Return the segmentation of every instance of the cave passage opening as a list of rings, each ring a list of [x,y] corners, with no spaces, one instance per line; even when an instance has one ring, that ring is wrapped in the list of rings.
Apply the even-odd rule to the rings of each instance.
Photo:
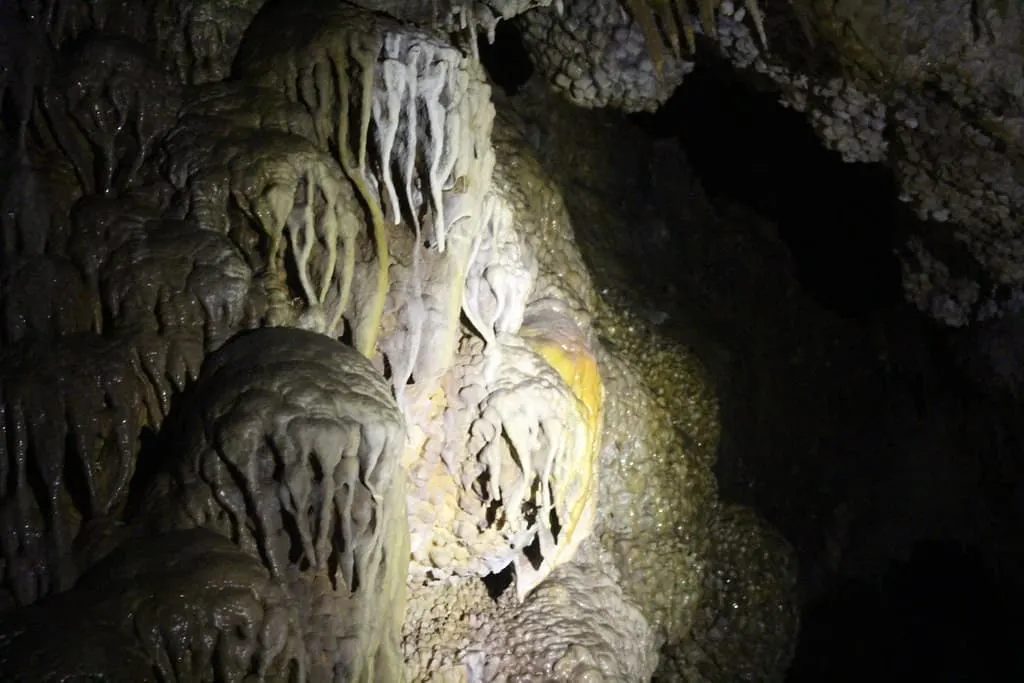
[[[808,123],[804,114],[782,106],[776,93],[756,89],[719,56],[701,51],[694,70],[663,106],[652,114],[632,114],[629,119],[654,138],[677,138],[688,161],[712,202],[740,204],[772,221],[791,254],[802,290],[826,309],[845,317],[863,317],[902,302],[901,266],[897,254],[915,217],[898,199],[899,192],[891,172],[881,164],[846,164],[837,152],[826,149]],[[480,57],[494,85],[513,97],[535,72],[515,22],[500,22],[493,43],[480,38]]]
[[[914,313],[904,301],[898,252],[918,220],[898,198],[897,181],[883,164],[845,163],[837,152],[827,150],[802,113],[780,105],[778,94],[755,87],[715,54],[701,54],[694,70],[657,113],[628,115],[628,121],[655,139],[677,139],[689,165],[712,203],[744,207],[772,223],[789,253],[801,291],[823,309],[858,326],[886,313],[909,317]],[[1003,628],[1024,605],[1021,581],[994,567],[986,548],[955,542],[924,540],[893,552],[909,559],[890,562],[868,577],[838,578],[804,603],[802,632],[788,681],[911,681],[1007,680],[1007,664],[1016,678],[1024,674],[1024,658],[1011,653],[1020,628]],[[512,98],[534,76],[529,56],[514,21],[500,23],[493,43],[481,40],[480,56],[495,86]]]
[[[633,114],[632,120],[654,136],[678,138],[688,161],[712,203],[737,203],[772,221],[791,255],[801,289],[822,307],[843,317],[865,317],[902,301],[901,272],[897,251],[910,213],[899,201],[896,181],[882,164],[845,163],[839,154],[826,148],[807,122],[806,115],[781,105],[778,94],[757,89],[717,55],[700,53],[695,68],[665,104],[653,114]]]

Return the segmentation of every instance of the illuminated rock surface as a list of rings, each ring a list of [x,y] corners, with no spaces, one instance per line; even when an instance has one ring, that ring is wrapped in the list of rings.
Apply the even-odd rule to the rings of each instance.
[[[698,40],[741,69],[766,77],[847,162],[888,162],[920,215],[951,225],[973,280],[932,254],[927,234],[912,239],[905,291],[922,308],[954,325],[1014,311],[1024,277],[1014,220],[1022,198],[1013,153],[1020,143],[1019,11],[1014,3],[984,9],[969,40],[954,30],[896,40],[897,21],[938,26],[939,14],[794,1],[782,16],[764,15],[756,2],[338,2],[334,0],[163,0],[147,3],[18,0],[3,10],[0,34],[2,305],[0,504],[0,679],[27,680],[79,674],[127,682],[158,674],[163,680],[384,681],[506,681],[782,680],[798,630],[795,557],[790,545],[750,509],[721,501],[713,470],[722,430],[715,380],[694,349],[662,330],[672,314],[645,304],[644,279],[628,272],[673,239],[620,200],[622,168],[587,147],[602,134],[599,119],[558,127],[555,106],[543,117],[521,105],[493,89],[474,42],[516,16],[539,73],[581,109],[656,110],[692,69]],[[843,70],[802,61],[832,47]],[[69,644],[40,636],[45,627],[75,633]],[[977,172],[952,172],[964,157]],[[946,65],[950,45],[966,56]],[[570,167],[580,184],[561,186]]]

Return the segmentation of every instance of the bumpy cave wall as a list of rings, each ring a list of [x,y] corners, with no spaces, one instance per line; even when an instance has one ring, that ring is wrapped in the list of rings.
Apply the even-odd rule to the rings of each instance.
[[[785,104],[805,113],[825,144],[853,163],[885,163],[895,171],[901,197],[927,222],[907,243],[903,255],[906,296],[917,308],[954,327],[1019,313],[1020,301],[1021,123],[1024,118],[1020,3],[995,0],[920,3],[792,1],[763,3],[759,11],[738,2],[628,2],[633,16],[621,12],[614,0],[565,2],[564,14],[542,10],[524,15],[524,34],[541,72],[576,103],[587,107],[611,105],[637,111],[657,108],[684,78],[702,48],[718,53],[759,84],[779,93]],[[645,43],[658,43],[659,70],[646,57]],[[693,4],[701,8],[701,21],[686,20]],[[695,38],[697,56],[685,48]]]
[[[538,3],[425,10],[333,2],[25,2],[4,9],[3,71],[3,342],[0,387],[4,409],[2,613],[0,674],[6,681],[68,676],[191,681],[251,677],[269,680],[648,680],[654,675],[724,681],[739,675],[777,681],[785,671],[797,625],[790,547],[750,511],[720,503],[710,469],[718,430],[713,388],[687,350],[647,334],[612,297],[600,297],[582,260],[560,191],[537,163],[511,112],[498,112],[471,37]],[[70,619],[77,641],[71,646],[42,635]]]
[[[918,4],[792,2],[762,3],[767,46],[741,3],[693,3],[719,6],[715,26],[694,23],[696,55],[682,51],[682,68],[663,67],[667,86],[660,89],[638,46],[644,32],[607,3],[567,3],[562,18],[552,12],[525,15],[520,26],[533,61],[562,94],[584,108],[610,103],[638,110],[661,109],[681,77],[685,91],[691,63],[725,62],[740,79],[805,116],[827,147],[852,164],[883,166],[896,180],[895,196],[917,215],[915,220],[898,219],[904,298],[940,328],[893,307],[871,322],[871,342],[858,327],[826,320],[806,326],[808,306],[776,316],[780,306],[761,290],[789,297],[782,284],[728,272],[734,262],[720,262],[720,271],[695,275],[696,317],[708,320],[719,339],[737,333],[728,311],[735,310],[752,342],[736,344],[736,357],[751,373],[727,392],[723,429],[731,446],[758,456],[726,459],[734,483],[727,494],[764,503],[773,520],[800,520],[783,526],[793,536],[826,533],[821,545],[833,564],[857,574],[870,573],[915,537],[932,534],[1001,547],[999,562],[1019,566],[1012,540],[1019,508],[1018,424],[1021,368],[1015,276],[1020,259],[1014,252],[1019,230],[1019,134],[1008,132],[1020,122],[1020,4],[1000,2]],[[704,138],[726,185],[757,177],[728,141],[764,133],[758,121],[722,114],[748,131],[698,127],[687,135]],[[831,414],[851,415],[860,395],[875,395],[876,417],[810,438],[809,424],[833,422]],[[626,101],[602,72],[612,64],[629,64],[642,84]],[[779,496],[796,477],[828,502],[820,512]],[[818,395],[799,407],[807,419],[792,420],[776,387],[782,382]],[[661,322],[679,316],[652,275],[646,314]],[[892,275],[868,271],[867,263],[830,270],[851,273],[850,287],[865,289]],[[840,463],[855,476],[804,477],[817,462]],[[820,241],[830,241],[837,206],[819,206]],[[827,379],[859,365],[861,372],[847,378],[848,392],[832,390]],[[596,43],[587,37],[604,34],[593,23],[603,22],[617,39]],[[808,203],[824,199],[813,183],[792,188],[809,194]],[[828,347],[827,364],[813,360],[818,343]],[[642,222],[655,234],[663,227],[644,212]],[[781,171],[792,156],[783,150],[772,163]],[[679,59],[668,44],[661,52],[663,60]],[[770,427],[777,419],[800,437]],[[735,282],[731,290],[698,281]],[[686,238],[694,249],[707,248],[700,238]],[[902,424],[921,425],[913,434],[903,434]],[[666,247],[654,238],[648,256]],[[704,219],[720,221],[720,205]],[[693,198],[692,189],[684,185],[677,195]],[[651,10],[682,3],[649,3]],[[635,243],[621,249],[642,251]]]
[[[905,290],[919,306],[954,324],[1015,311],[1016,159],[1020,20],[1016,4],[957,3],[909,11],[882,3],[548,2],[348,3],[331,0],[92,2],[21,0],[2,10],[2,331],[3,479],[3,676],[12,680],[76,674],[137,681],[146,670],[166,681],[254,676],[272,680],[696,680],[780,680],[796,633],[793,556],[788,544],[749,510],[721,503],[712,471],[720,429],[714,386],[690,350],[658,333],[659,312],[631,307],[614,288],[596,287],[576,240],[594,269],[640,247],[632,225],[574,231],[561,191],[534,157],[549,153],[542,136],[491,92],[474,38],[519,15],[534,65],[577,105],[651,110],[692,70],[691,50],[710,45],[738,67],[767,78],[850,162],[890,162],[921,215],[958,227],[946,241],[963,260],[939,263],[926,246],[941,230],[910,243]],[[68,648],[38,635],[70,613],[83,640]],[[980,173],[962,175],[948,150],[966,140]],[[175,590],[130,591],[126,578]]]

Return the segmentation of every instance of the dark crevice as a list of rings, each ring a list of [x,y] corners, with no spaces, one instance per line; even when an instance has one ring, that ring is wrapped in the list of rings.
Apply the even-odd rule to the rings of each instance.
[[[530,564],[534,570],[538,570],[541,566],[544,560],[543,556],[541,552],[540,540],[539,536],[535,536],[532,542],[522,550],[523,554],[530,563]]]
[[[510,564],[502,570],[488,575],[482,578],[489,595],[493,600],[497,601],[513,583],[515,579],[514,565]]]
[[[841,316],[860,317],[900,302],[902,295],[899,261],[895,253],[911,215],[899,201],[895,180],[882,164],[845,164],[839,154],[825,148],[803,114],[781,106],[777,94],[759,91],[741,79],[730,65],[703,54],[695,70],[656,115],[634,115],[633,120],[654,136],[678,138],[690,164],[713,203],[743,206],[775,223],[792,256],[802,290],[825,308]]]
[[[346,346],[354,347],[355,343],[354,338],[354,325],[348,316],[346,317],[343,331],[339,339]],[[383,358],[386,364],[386,370],[385,379],[391,380],[391,369],[386,354]]]
[[[549,514],[548,524],[553,537],[557,542],[559,540],[562,527],[556,510],[553,507]]]
[[[490,43],[485,35],[479,38],[480,59],[494,85],[503,89],[507,95],[514,96],[533,74],[533,66],[522,39],[521,33],[514,22],[503,21],[497,25],[494,42]]]

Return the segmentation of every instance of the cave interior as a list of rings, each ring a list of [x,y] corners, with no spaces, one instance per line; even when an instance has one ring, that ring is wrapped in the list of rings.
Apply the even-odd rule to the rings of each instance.
[[[802,621],[799,641],[787,682],[927,681],[932,682],[1008,680],[1024,676],[1024,656],[1016,650],[1024,629],[1014,617],[1024,606],[1024,484],[1019,459],[1024,446],[1020,402],[1004,393],[979,390],[955,357],[958,333],[930,320],[903,300],[899,252],[917,217],[901,202],[889,170],[878,164],[845,164],[838,153],[825,149],[803,116],[781,104],[776,96],[708,51],[698,53],[695,70],[657,112],[623,115],[616,124],[636,129],[653,139],[670,141],[712,203],[750,231],[763,220],[791,258],[775,275],[796,280],[802,302],[784,311],[768,300],[749,304],[763,307],[770,330],[720,331],[716,339],[747,359],[744,369],[722,370],[724,426],[717,473],[724,497],[752,505],[796,543],[801,559]],[[822,571],[823,548],[828,544],[827,512],[837,495],[865,495],[875,471],[903,458],[909,467],[929,467],[928,454],[905,452],[906,435],[935,429],[933,420],[963,426],[951,435],[942,430],[913,442],[919,449],[951,437],[956,454],[984,472],[957,494],[972,501],[966,507],[942,501],[893,508],[896,514],[922,518],[911,533],[887,539],[885,513],[872,517],[856,530],[864,538],[881,537],[870,557]],[[481,57],[494,83],[512,98],[533,77],[530,62],[514,24],[501,24],[494,43],[480,40]],[[805,431],[805,438],[826,440],[845,433],[843,445],[816,462],[795,462],[787,424]],[[771,336],[797,341],[807,352],[794,379],[787,359],[743,345],[778,343]],[[660,306],[668,309],[687,287],[669,271],[645,290]],[[688,329],[671,328],[681,341],[701,349],[693,328],[715,328],[714,316],[704,312],[687,319]],[[722,296],[734,296],[746,283],[725,278]],[[675,230],[709,230],[697,220],[683,220]],[[881,414],[895,403],[913,406],[895,418]],[[827,402],[825,411],[805,412],[806,402]],[[928,481],[910,479],[927,500]],[[764,445],[780,439],[775,458]],[[751,389],[765,384],[775,387],[769,395]],[[914,360],[899,355],[909,348]]]
[[[625,146],[622,155],[665,151],[643,162],[656,177],[666,158],[685,169],[692,191],[666,198],[651,190],[649,215],[638,221],[637,253],[622,260],[644,301],[640,311],[665,335],[692,349],[711,373],[719,395],[722,427],[715,472],[722,499],[751,506],[793,544],[799,565],[801,631],[787,679],[790,683],[893,681],[991,681],[1024,679],[1021,612],[1024,608],[1024,426],[1021,395],[979,383],[961,359],[971,336],[933,321],[904,300],[899,253],[920,219],[899,199],[895,181],[881,164],[849,164],[822,145],[804,116],[780,104],[776,94],[746,80],[710,51],[702,51],[693,71],[665,104],[649,115],[576,110],[648,142],[643,152]],[[480,36],[478,51],[497,95],[507,102],[537,96],[537,80],[514,22],[501,22],[492,41]],[[571,217],[587,202],[586,190],[573,186],[570,172],[551,161]],[[5,132],[18,129],[13,88],[2,103]],[[490,584],[497,596],[512,581],[506,573]],[[729,250],[735,240],[753,246],[740,254]],[[546,106],[572,108],[549,93]],[[539,123],[541,137],[559,136]],[[679,202],[693,204],[679,215]]]

